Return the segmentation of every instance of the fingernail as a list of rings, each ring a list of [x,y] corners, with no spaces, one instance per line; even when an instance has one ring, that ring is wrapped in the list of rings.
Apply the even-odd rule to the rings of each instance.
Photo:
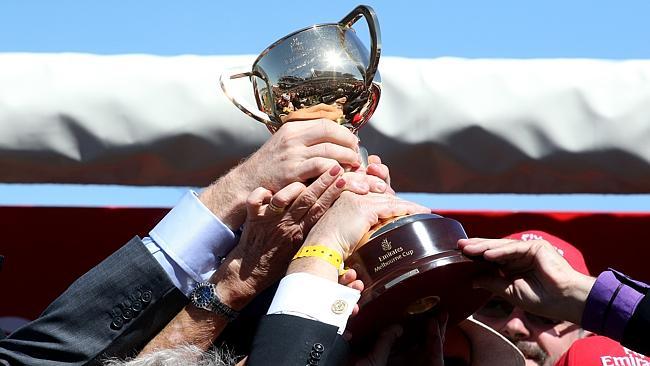
[[[336,183],[336,187],[338,188],[342,188],[344,187],[346,183],[344,179],[339,179]]]
[[[329,174],[332,176],[336,176],[340,172],[341,168],[339,165],[335,165],[330,169]]]

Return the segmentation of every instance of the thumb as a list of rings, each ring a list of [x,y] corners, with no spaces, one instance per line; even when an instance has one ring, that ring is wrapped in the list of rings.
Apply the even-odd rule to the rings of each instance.
[[[246,202],[247,216],[252,217],[259,215],[261,206],[265,203],[267,203],[273,195],[272,192],[262,187],[258,187],[250,193],[248,197]]]

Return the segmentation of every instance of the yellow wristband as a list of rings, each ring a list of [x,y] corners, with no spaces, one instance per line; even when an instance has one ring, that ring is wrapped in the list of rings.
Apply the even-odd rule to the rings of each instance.
[[[343,269],[343,262],[340,253],[335,250],[323,245],[313,245],[309,246],[304,246],[300,248],[300,249],[293,258],[294,260],[299,258],[308,257],[316,257],[324,260],[333,265],[338,270],[338,274],[341,275],[346,272]]]

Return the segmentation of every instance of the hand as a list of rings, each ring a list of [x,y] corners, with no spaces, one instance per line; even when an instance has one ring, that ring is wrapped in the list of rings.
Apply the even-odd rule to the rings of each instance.
[[[314,120],[286,123],[254,154],[242,165],[242,170],[247,171],[249,176],[260,186],[275,192],[287,185],[294,182],[303,182],[318,176],[337,163],[345,167],[358,168],[360,164],[358,153],[358,138],[346,128],[326,119]]]
[[[303,240],[303,236],[334,202],[345,188],[345,182],[341,177],[343,170],[339,165],[335,165],[321,176],[307,188],[300,182],[293,182],[275,194],[264,188],[257,188],[249,196],[247,202],[247,217],[242,236],[238,244],[228,256],[211,280],[217,284],[220,296],[227,298],[223,302],[236,309],[240,309],[260,292],[279,279],[285,272],[288,264]]]
[[[404,215],[420,213],[431,213],[430,209],[415,203],[403,200],[393,195],[370,193],[366,195],[359,195],[349,192],[343,192],[339,198],[312,229],[305,240],[305,245],[327,245],[340,252],[345,261],[361,239],[373,225],[377,224],[380,220]]]
[[[232,229],[238,229],[244,221],[246,212],[245,207],[246,198],[257,186],[275,192],[294,182],[305,182],[319,176],[336,164],[354,169],[360,166],[358,151],[358,138],[346,128],[327,119],[314,120],[286,123],[256,152],[244,162],[201,193],[200,200],[224,223]],[[355,185],[351,185],[347,188],[361,194],[366,193],[368,189],[357,191]]]
[[[395,194],[394,190],[390,186],[390,177],[388,167],[382,164],[381,159],[376,155],[370,155],[368,158],[368,166],[365,170],[360,167],[353,171],[367,173],[367,176],[360,175],[351,179],[346,176],[346,180],[356,189],[351,189],[354,193],[365,194],[363,190],[379,193],[390,192],[388,193]],[[322,103],[311,107],[300,109],[289,113],[286,117],[283,118],[283,122],[323,119],[328,119],[337,123],[343,115],[340,105],[329,105]]]
[[[519,241],[504,239],[461,239],[458,243],[459,248],[468,256],[481,256],[488,261],[497,263],[502,273],[489,277],[480,278],[476,281],[476,285],[489,290],[529,312],[554,319],[567,320],[576,324],[580,324],[585,302],[595,279],[575,271],[570,265],[556,250],[551,244],[543,240]]]
[[[393,195],[370,193],[366,195],[358,195],[351,192],[344,191],[332,206],[314,226],[305,239],[303,246],[320,245],[328,246],[341,254],[342,259],[345,260],[370,227],[378,223],[380,219],[418,213],[429,213],[430,209],[408,201],[403,200]],[[303,257],[291,262],[286,274],[303,272],[336,282],[338,278],[337,268],[323,260],[313,257]]]

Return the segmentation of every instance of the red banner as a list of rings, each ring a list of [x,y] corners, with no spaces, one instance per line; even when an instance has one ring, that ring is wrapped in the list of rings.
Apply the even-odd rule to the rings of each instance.
[[[5,256],[4,268],[0,272],[0,318],[13,317],[33,319],[77,278],[136,235],[146,236],[148,232],[167,211],[166,209],[97,208],[0,207],[0,219],[3,235],[0,244],[0,254]],[[650,246],[645,236],[650,225],[650,214],[551,213],[471,212],[441,212],[445,216],[460,220],[469,236],[492,237],[501,237],[513,232],[529,229],[543,230],[554,234],[572,243],[582,251],[593,275],[607,267],[615,267],[640,280],[650,281],[650,274],[647,270],[647,260],[650,256]]]

